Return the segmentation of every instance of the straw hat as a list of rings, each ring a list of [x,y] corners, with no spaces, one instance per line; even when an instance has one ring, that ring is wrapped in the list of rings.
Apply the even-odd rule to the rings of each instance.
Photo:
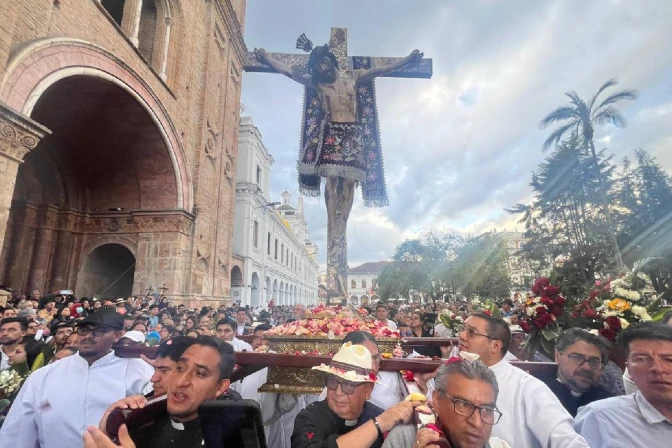
[[[375,375],[372,374],[372,359],[371,354],[367,348],[361,345],[354,345],[350,342],[346,342],[341,348],[333,357],[328,366],[324,364],[312,367],[312,369],[337,376],[345,380],[352,382],[376,382]]]

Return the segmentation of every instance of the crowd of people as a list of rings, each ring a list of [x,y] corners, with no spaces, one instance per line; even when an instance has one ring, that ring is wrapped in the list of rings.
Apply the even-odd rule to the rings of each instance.
[[[232,307],[189,309],[183,304],[155,303],[139,297],[113,300],[78,299],[69,294],[54,294],[43,297],[36,291],[29,297],[13,297],[0,312],[0,370],[13,370],[22,377],[22,386],[9,397],[13,402],[0,430],[0,446],[61,448],[78,446],[107,448],[120,445],[126,447],[202,446],[205,438],[197,412],[204,400],[248,399],[258,401],[268,447],[360,447],[415,448],[444,446],[465,448],[542,447],[664,447],[672,440],[672,313],[663,322],[634,324],[620,333],[617,348],[600,336],[575,327],[560,334],[555,345],[556,374],[534,376],[508,362],[512,360],[543,360],[538,353],[527,353],[516,320],[516,302],[501,303],[501,317],[470,309],[468,304],[436,304],[412,307],[380,304],[367,310],[373,319],[400,332],[402,337],[457,337],[457,346],[422,345],[408,347],[404,356],[442,358],[445,362],[436,372],[415,375],[415,381],[436,419],[436,424],[418,425],[417,414],[425,403],[405,400],[406,390],[400,373],[380,371],[381,355],[373,335],[359,331],[348,334],[329,364],[317,367],[325,379],[322,395],[295,395],[260,393],[259,388],[267,380],[268,368],[231,383],[235,351],[257,350],[265,346],[264,333],[273,327],[306,317],[306,306]],[[160,396],[166,396],[166,411],[141,429],[121,426],[116,433],[108,434],[108,418],[116,409],[138,409]],[[155,359],[118,357],[119,346],[158,345]],[[437,319],[444,307],[464,318],[464,327],[453,335]],[[627,370],[611,360],[616,349],[625,357]],[[236,437],[229,439],[230,446],[245,446]],[[618,373],[606,376],[608,365]]]

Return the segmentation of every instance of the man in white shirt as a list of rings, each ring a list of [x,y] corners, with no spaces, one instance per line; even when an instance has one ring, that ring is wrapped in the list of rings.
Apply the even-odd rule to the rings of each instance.
[[[28,378],[17,396],[0,432],[0,446],[16,448],[70,448],[83,446],[82,437],[88,425],[97,425],[108,406],[122,398],[151,391],[150,379],[153,373],[152,367],[140,359],[124,359],[117,357],[111,347],[123,334],[123,317],[113,309],[104,309],[92,314],[79,323],[76,330],[79,336],[79,353],[37,370]]]
[[[493,427],[492,436],[505,440],[511,446],[517,448],[566,448],[589,447],[586,441],[573,430],[573,419],[550,389],[542,382],[524,371],[513,366],[504,359],[511,341],[511,333],[508,325],[503,319],[479,312],[471,314],[465,322],[465,328],[459,335],[459,350],[478,354],[482,362],[494,371],[500,390],[496,405],[503,415],[498,424]]]
[[[234,351],[252,351],[251,345],[235,337],[237,329],[237,322],[230,319],[222,319],[217,322],[216,329],[216,337],[224,341],[229,343],[234,347]]]
[[[388,311],[385,305],[379,304],[376,308],[375,315],[376,313],[376,320],[380,323],[389,327],[394,330],[398,329],[397,328],[397,324],[391,320],[388,319]]]
[[[619,335],[618,342],[627,357],[627,363],[631,379],[639,389],[633,394],[619,396],[593,402],[579,409],[576,419],[575,427],[593,447],[613,447],[644,448],[669,446],[672,440],[672,328],[660,323],[646,322],[628,328]]]

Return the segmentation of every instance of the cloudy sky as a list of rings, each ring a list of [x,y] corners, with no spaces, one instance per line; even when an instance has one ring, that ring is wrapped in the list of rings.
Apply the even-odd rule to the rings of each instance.
[[[647,149],[672,173],[672,19],[672,0],[559,0],[555,1],[503,0],[319,0],[248,0],[245,35],[248,48],[262,47],[274,52],[294,52],[295,39],[304,31],[315,44],[327,43],[331,26],[348,27],[350,55],[404,56],[417,47],[433,60],[433,79],[378,79],[376,86],[390,207],[378,209],[365,208],[358,192],[348,226],[349,266],[389,258],[397,244],[430,229],[471,234],[492,230],[523,228],[503,209],[519,202],[530,202],[532,195],[528,185],[531,173],[544,156],[540,146],[550,131],[537,128],[541,117],[567,101],[564,92],[575,89],[581,97],[588,98],[609,78],[618,78],[620,87],[640,90],[638,101],[618,104],[630,124],[625,130],[608,127],[597,130],[598,145],[619,159],[639,148]],[[245,73],[241,101],[263,135],[264,142],[276,161],[272,171],[272,200],[278,200],[285,189],[298,195],[296,165],[299,143],[302,87],[279,75]],[[322,198],[306,199],[306,215],[311,237],[320,247],[320,263],[325,265],[326,213]]]

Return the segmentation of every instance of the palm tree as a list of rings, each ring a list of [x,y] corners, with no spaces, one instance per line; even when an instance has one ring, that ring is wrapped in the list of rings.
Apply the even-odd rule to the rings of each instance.
[[[623,90],[610,95],[597,105],[597,99],[605,90],[616,85],[618,80],[612,79],[603,84],[588,103],[582,100],[574,90],[566,93],[570,100],[570,105],[561,106],[546,116],[540,123],[540,127],[544,128],[555,123],[563,123],[560,127],[553,131],[543,144],[544,151],[558,144],[566,134],[573,134],[579,137],[584,148],[590,149],[596,174],[599,184],[602,204],[609,228],[611,242],[618,271],[624,272],[625,268],[618,245],[612,220],[608,207],[605,184],[600,171],[594,143],[594,126],[599,125],[611,124],[619,128],[627,127],[627,121],[623,116],[613,105],[617,102],[623,100],[635,100],[639,94],[634,90]]]

